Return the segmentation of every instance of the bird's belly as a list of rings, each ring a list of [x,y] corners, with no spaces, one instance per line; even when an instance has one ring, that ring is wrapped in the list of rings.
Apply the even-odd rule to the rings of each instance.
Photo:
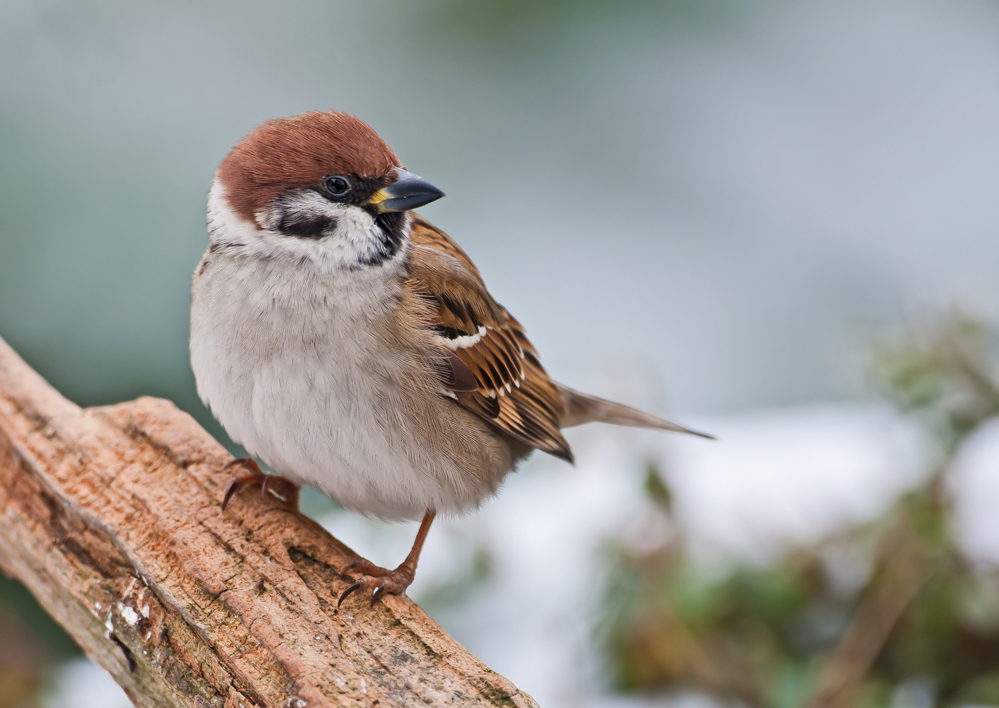
[[[215,310],[195,297],[192,321],[192,363],[200,396],[233,439],[279,473],[296,482],[311,485],[337,499],[344,507],[385,519],[417,519],[429,508],[442,513],[462,513],[492,494],[512,464],[507,446],[489,426],[439,393],[417,393],[403,384],[394,368],[399,365],[383,347],[365,347],[338,316],[310,314],[310,321],[271,323],[258,312],[247,318]],[[427,435],[426,425],[418,425],[415,418],[435,421],[435,428],[445,434]]]
[[[334,372],[298,360],[277,358],[257,363],[249,404],[252,421],[251,434],[243,444],[280,474],[328,493],[346,507],[380,517],[397,518],[417,518],[434,505],[433,465],[445,465],[447,460],[430,460],[429,465],[417,466],[406,449],[405,428],[393,424],[390,406],[400,398],[389,382],[374,382],[353,363],[345,360],[342,349]]]

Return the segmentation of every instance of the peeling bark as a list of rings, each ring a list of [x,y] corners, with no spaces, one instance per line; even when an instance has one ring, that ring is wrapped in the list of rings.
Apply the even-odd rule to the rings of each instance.
[[[350,602],[338,612],[335,598],[346,586],[337,571],[358,556],[310,520],[259,494],[239,494],[224,514],[218,505],[229,476],[220,470],[232,457],[188,415],[164,400],[148,398],[101,408],[81,409],[56,392],[0,339],[0,569],[22,581],[92,659],[109,671],[137,705],[302,708],[339,705],[428,706],[459,705],[533,707],[535,701],[459,646],[408,598],[390,596],[371,607],[365,602]]]

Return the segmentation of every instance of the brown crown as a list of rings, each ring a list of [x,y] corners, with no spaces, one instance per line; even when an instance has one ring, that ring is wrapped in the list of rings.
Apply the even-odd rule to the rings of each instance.
[[[336,174],[354,175],[364,178],[380,177],[399,164],[397,157],[372,128],[356,117],[336,111],[313,111],[293,117],[273,120],[263,123],[239,142],[221,163],[217,174],[224,186],[230,206],[243,218],[252,221],[256,213],[270,202],[276,194],[290,188],[318,185],[324,176]]]

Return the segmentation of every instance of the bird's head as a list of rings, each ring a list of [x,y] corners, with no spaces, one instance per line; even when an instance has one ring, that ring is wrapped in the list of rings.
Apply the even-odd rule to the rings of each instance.
[[[341,266],[351,268],[383,264],[398,254],[408,233],[408,211],[445,196],[441,190],[403,168],[393,151],[366,123],[350,115],[334,111],[317,111],[264,123],[240,141],[219,166],[209,199],[209,229],[213,245],[221,247],[231,246],[261,252],[325,257]]]

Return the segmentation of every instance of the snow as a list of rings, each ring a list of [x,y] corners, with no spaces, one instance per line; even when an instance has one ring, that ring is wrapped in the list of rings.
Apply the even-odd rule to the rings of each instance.
[[[999,505],[999,420],[993,420],[980,428],[962,447],[952,469],[951,488],[956,506],[955,531],[960,545],[971,559],[983,566],[999,566],[999,514],[995,513]]]
[[[134,627],[138,620],[138,614],[130,607],[123,605],[119,605],[119,610],[120,614],[127,624]]]
[[[132,704],[124,692],[107,672],[85,658],[77,658],[67,662],[61,667],[50,695],[43,701],[44,708],[131,708]]]

